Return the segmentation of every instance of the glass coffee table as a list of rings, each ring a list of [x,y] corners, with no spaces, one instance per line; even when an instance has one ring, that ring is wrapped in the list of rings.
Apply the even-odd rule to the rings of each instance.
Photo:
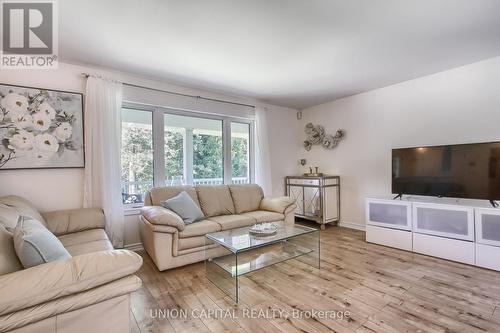
[[[291,259],[295,259],[319,269],[320,265],[320,233],[319,229],[298,225],[279,226],[277,232],[270,236],[256,236],[249,233],[249,227],[240,228],[207,234],[205,240],[206,245],[216,244],[220,251],[212,251],[213,246],[210,253],[218,253],[218,255],[206,257],[205,263],[206,277],[227,294],[235,301],[239,302],[239,277],[248,273]]]

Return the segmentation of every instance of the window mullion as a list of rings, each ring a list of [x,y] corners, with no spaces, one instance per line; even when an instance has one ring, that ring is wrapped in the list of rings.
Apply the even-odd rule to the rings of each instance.
[[[224,118],[223,121],[223,172],[224,184],[231,184],[232,177],[231,156],[231,122],[229,118]]]
[[[165,186],[165,163],[164,144],[165,146],[164,137],[164,117],[163,113],[161,109],[155,108],[153,114],[153,155],[154,177],[154,186],[156,187]]]
[[[255,148],[256,148],[255,143],[255,121],[254,123],[253,121],[249,123],[249,182],[251,183],[255,183]]]

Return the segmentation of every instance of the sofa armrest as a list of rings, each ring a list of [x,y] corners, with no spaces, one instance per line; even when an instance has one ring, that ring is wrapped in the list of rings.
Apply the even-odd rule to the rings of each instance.
[[[82,208],[80,209],[64,210],[48,212],[42,214],[45,220],[48,229],[57,236],[86,230],[99,228],[104,229],[105,227],[105,217],[102,209],[96,208]]]
[[[123,250],[110,250],[80,255],[64,261],[56,261],[48,263],[0,276],[0,315],[6,314],[43,303],[51,300],[85,291],[108,283],[132,274],[142,266],[142,258],[134,252]]]
[[[154,232],[161,233],[174,234],[179,232],[180,231],[176,228],[169,226],[156,224],[152,224],[142,216],[140,218],[142,222],[146,225],[146,227],[151,229]]]
[[[263,210],[279,213],[284,214],[288,209],[290,207],[295,205],[295,199],[291,197],[285,196],[281,196],[283,197],[267,198],[263,198],[260,204],[260,209]]]
[[[152,224],[157,225],[173,227],[180,231],[184,230],[185,226],[184,222],[181,217],[174,212],[166,208],[159,206],[144,206],[141,210],[142,217]]]

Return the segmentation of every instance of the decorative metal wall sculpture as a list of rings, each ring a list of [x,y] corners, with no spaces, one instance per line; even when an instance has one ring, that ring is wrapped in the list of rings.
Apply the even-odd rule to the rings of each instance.
[[[310,151],[313,145],[322,145],[326,149],[332,149],[338,145],[339,141],[344,137],[345,131],[341,129],[336,131],[335,135],[326,134],[323,126],[319,125],[315,125],[309,122],[305,127],[305,132],[308,138],[302,143],[306,151]]]

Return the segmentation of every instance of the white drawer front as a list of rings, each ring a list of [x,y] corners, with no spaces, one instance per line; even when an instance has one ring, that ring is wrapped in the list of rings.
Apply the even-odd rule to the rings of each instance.
[[[474,239],[474,216],[472,208],[457,206],[418,204],[413,204],[413,231],[416,232],[426,234],[473,241]]]
[[[476,265],[482,267],[495,270],[500,271],[500,247],[493,246],[481,244],[476,244]]]
[[[372,243],[383,245],[396,248],[401,249],[408,251],[412,251],[412,234],[410,231],[398,230],[380,227],[368,225],[366,227],[366,241]]]
[[[432,256],[446,259],[469,264],[474,265],[475,261],[475,243],[467,241],[446,238],[435,236],[413,233],[413,251],[419,253]]]
[[[396,201],[377,201],[367,200],[366,204],[367,224],[384,227],[406,230],[411,230],[411,207],[409,204]]]
[[[500,247],[500,211],[494,210],[486,210],[476,209],[476,242],[483,244],[496,246]]]

